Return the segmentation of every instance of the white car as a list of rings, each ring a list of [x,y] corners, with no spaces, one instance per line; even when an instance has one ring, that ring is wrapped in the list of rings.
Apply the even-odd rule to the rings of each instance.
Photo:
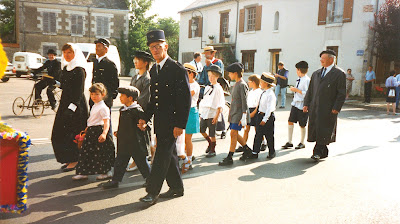
[[[8,81],[10,76],[16,74],[12,72],[13,68],[13,63],[12,65],[9,61],[7,64],[7,65],[4,76],[3,76],[1,80],[4,82],[7,82]]]
[[[29,52],[15,52],[13,58],[13,72],[16,73],[16,76],[19,77],[24,74],[30,74],[30,72],[34,69],[40,68],[43,64],[45,59],[44,57],[38,54]]]

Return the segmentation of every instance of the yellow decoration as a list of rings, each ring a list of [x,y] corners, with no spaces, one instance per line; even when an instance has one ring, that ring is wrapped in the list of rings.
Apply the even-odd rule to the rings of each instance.
[[[2,42],[0,38],[0,79],[4,76],[6,68],[8,61],[5,51],[3,49]]]

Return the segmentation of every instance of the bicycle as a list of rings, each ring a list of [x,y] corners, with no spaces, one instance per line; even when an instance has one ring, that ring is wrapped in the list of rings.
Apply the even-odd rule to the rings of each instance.
[[[13,112],[16,116],[18,116],[22,113],[25,108],[29,110],[32,110],[32,113],[35,118],[39,118],[41,117],[43,113],[45,108],[50,108],[51,106],[50,102],[48,100],[44,101],[40,99],[33,99],[34,92],[35,88],[35,85],[34,85],[32,89],[31,94],[25,99],[21,97],[18,97],[14,100],[12,108]],[[53,91],[56,101],[57,105],[61,98],[61,94],[62,90],[56,87]],[[31,79],[35,81],[35,84],[38,82],[38,79]],[[46,77],[48,76],[43,76]],[[26,105],[24,104],[27,103]]]

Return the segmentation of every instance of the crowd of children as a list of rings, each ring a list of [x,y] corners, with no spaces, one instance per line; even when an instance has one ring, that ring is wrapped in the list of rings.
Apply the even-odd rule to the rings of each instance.
[[[106,89],[102,83],[96,83],[89,89],[91,99],[95,103],[90,112],[90,116],[87,122],[86,135],[79,156],[79,160],[73,180],[80,180],[87,179],[89,175],[98,174],[97,180],[112,179],[102,185],[103,189],[116,188],[122,180],[130,159],[132,157],[144,179],[150,175],[151,169],[147,159],[151,141],[150,131],[142,131],[143,127],[139,126],[139,120],[144,111],[138,101],[141,92],[135,87],[131,86],[118,88],[121,104],[118,131],[114,132],[117,142],[117,149],[116,158],[112,136],[108,135],[110,114],[110,110],[105,104],[103,99],[106,95]],[[230,65],[225,69],[229,72],[230,79],[235,82],[231,90],[231,105],[228,118],[231,140],[228,155],[218,164],[222,166],[233,165],[233,156],[235,152],[243,152],[239,160],[243,161],[257,159],[260,152],[269,149],[267,158],[272,159],[276,156],[274,135],[275,123],[276,96],[273,90],[276,80],[273,74],[265,72],[260,76],[256,74],[249,76],[247,84],[243,79],[244,66],[237,62]],[[192,163],[194,159],[192,138],[193,134],[201,133],[208,143],[205,157],[210,158],[216,156],[216,124],[220,119],[225,103],[224,90],[218,82],[222,77],[221,67],[212,64],[208,70],[208,77],[211,84],[205,87],[203,99],[198,104],[200,89],[200,85],[196,82],[197,70],[190,62],[183,65],[187,69],[190,88],[190,93],[192,98],[191,107],[185,133],[178,138],[177,143],[178,156],[183,160],[181,170],[182,174],[187,172],[193,168]],[[281,149],[287,149],[293,147],[292,137],[295,123],[299,123],[301,136],[300,143],[294,148],[299,149],[306,148],[304,143],[308,114],[303,112],[303,102],[311,79],[307,76],[308,64],[304,60],[296,64],[298,79],[295,86],[289,88],[294,94],[288,124],[288,141]],[[255,127],[255,136],[252,148],[247,144],[250,128]],[[111,167],[114,167],[114,172],[111,176]],[[244,128],[243,137],[239,132]],[[236,149],[237,142],[241,146]]]

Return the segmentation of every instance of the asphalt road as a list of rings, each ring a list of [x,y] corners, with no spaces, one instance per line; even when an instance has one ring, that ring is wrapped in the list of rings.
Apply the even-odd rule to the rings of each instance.
[[[226,156],[230,144],[229,133],[227,139],[217,141],[217,157],[209,159],[204,157],[204,150],[208,146],[199,134],[194,136],[194,154],[197,158],[194,162],[194,169],[184,175],[185,196],[170,200],[160,200],[156,205],[149,207],[139,202],[139,198],[145,195],[145,190],[140,187],[144,181],[138,172],[127,173],[119,189],[103,190],[97,186],[100,182],[93,175],[86,181],[78,182],[70,180],[75,172],[61,173],[60,166],[55,160],[50,141],[51,131],[55,113],[48,108],[40,119],[34,118],[30,111],[24,111],[21,116],[14,116],[11,109],[14,97],[29,95],[34,82],[23,79],[12,78],[8,83],[0,83],[0,112],[2,119],[17,129],[28,132],[34,143],[30,150],[28,201],[28,210],[21,215],[15,214],[0,214],[0,223],[363,223],[400,223],[400,185],[399,176],[400,164],[397,160],[400,156],[400,117],[387,115],[383,112],[350,107],[345,106],[339,116],[337,142],[329,145],[330,153],[328,158],[318,163],[313,162],[310,158],[314,144],[306,142],[306,149],[298,150],[280,150],[280,146],[287,142],[287,119],[289,115],[289,104],[285,109],[276,111],[276,119],[275,139],[278,156],[272,160],[266,160],[267,152],[261,153],[259,159],[253,162],[243,162],[238,160],[239,155],[235,155],[233,167],[219,167],[217,163]],[[118,109],[120,105],[117,99],[112,116],[115,127],[118,122]],[[294,144],[298,144],[300,132],[295,125]],[[121,85],[128,86],[128,80],[121,80]],[[251,146],[254,133],[252,129],[249,142]],[[162,191],[167,191],[166,183]]]

